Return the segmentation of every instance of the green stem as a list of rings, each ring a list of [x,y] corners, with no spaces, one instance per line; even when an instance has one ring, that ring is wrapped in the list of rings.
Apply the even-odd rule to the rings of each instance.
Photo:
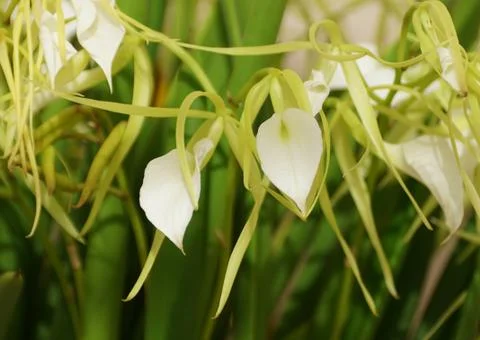
[[[114,340],[119,338],[121,322],[121,302],[125,278],[129,234],[122,200],[110,195],[105,199],[99,214],[98,219],[89,239],[85,265],[85,296],[83,314],[83,329],[82,338],[87,340]]]

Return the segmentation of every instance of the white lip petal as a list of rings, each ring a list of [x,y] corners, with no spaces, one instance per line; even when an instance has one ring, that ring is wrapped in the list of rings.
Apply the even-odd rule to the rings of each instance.
[[[423,183],[431,192],[438,202],[445,216],[446,225],[452,230],[457,229],[461,224],[463,218],[464,210],[463,204],[464,192],[462,180],[460,172],[457,167],[454,154],[448,138],[433,136],[420,136],[408,142],[401,144],[403,154],[407,167],[405,170],[410,175]]]
[[[42,45],[45,62],[52,87],[54,87],[56,76],[64,64],[60,55],[60,50],[58,38],[59,36],[57,32],[57,19],[55,15],[53,15],[47,11],[42,12],[39,33],[39,38]],[[65,40],[64,42],[66,54],[65,57],[66,61],[72,57],[77,52],[71,43]]]
[[[395,75],[395,71],[394,69],[381,64],[375,61],[377,65],[374,70],[364,74],[365,80],[369,87],[373,87],[383,85],[390,85],[394,83]],[[389,89],[377,89],[379,90],[374,90],[375,94],[379,96],[381,99],[385,99],[389,93]]]
[[[183,240],[186,229],[191,219],[194,209],[181,171],[179,158],[176,148],[165,155],[154,159],[147,164],[141,189],[139,198],[140,204],[146,215],[148,220],[168,238],[183,252]],[[200,195],[201,185],[200,171],[197,164],[192,175],[195,199],[197,203]],[[192,154],[188,154],[189,157],[193,160]]]
[[[359,69],[363,76],[364,75],[375,70],[379,63],[374,59],[366,55],[356,61],[357,65]],[[347,88],[347,84],[343,73],[343,69],[341,67],[337,67],[329,84],[331,89],[336,90],[342,90]],[[376,46],[370,43],[360,43],[359,45],[368,49],[373,53],[377,55],[377,50]]]
[[[193,148],[195,160],[197,165],[200,167],[208,153],[214,148],[214,145],[212,140],[208,138],[204,138],[196,142],[196,143]]]
[[[294,108],[290,108],[282,113],[276,113],[260,125],[256,138],[258,152],[262,169],[269,179],[277,188],[294,201],[302,213],[307,213],[306,201],[316,174],[320,161],[323,149],[322,134],[317,122],[310,113]]]
[[[79,43],[87,50],[91,57],[100,67],[104,72],[110,88],[112,88],[111,79],[111,72],[113,60],[116,54],[125,34],[125,29],[115,16],[110,13],[111,9],[103,7],[108,5],[113,6],[114,2],[83,0],[76,0],[74,3],[77,14],[77,35]]]
[[[329,95],[330,89],[328,85],[322,72],[313,70],[312,73],[312,79],[305,82],[304,85],[307,92],[308,97],[312,111],[312,114],[315,115],[322,109],[323,104],[325,100]]]
[[[453,65],[453,60],[451,52],[448,48],[442,47],[437,48],[437,52],[440,62],[442,70],[442,77],[455,91],[460,92],[460,88],[455,71]]]
[[[358,67],[365,80],[366,84],[370,87],[393,84],[395,77],[395,71],[393,68],[383,65],[370,56],[365,55],[364,57],[360,58],[356,61]],[[342,90],[347,88],[347,84],[341,67],[338,66],[330,83],[330,88],[336,90]],[[376,46],[369,43],[361,43],[360,45],[368,49],[374,54],[378,53]],[[384,100],[388,94],[388,89],[381,89],[379,90],[375,90],[375,94]],[[401,99],[405,99],[404,93]],[[397,101],[401,100],[397,99],[398,95],[396,97]]]

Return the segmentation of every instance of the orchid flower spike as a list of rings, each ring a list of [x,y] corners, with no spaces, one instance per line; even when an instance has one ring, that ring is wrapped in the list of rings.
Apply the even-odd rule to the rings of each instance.
[[[440,206],[445,216],[445,221],[450,230],[454,231],[461,225],[464,213],[464,191],[462,179],[449,138],[445,137],[422,135],[402,144],[385,144],[386,148],[392,156],[392,160],[396,166],[407,174],[425,185],[436,199]],[[471,162],[472,158],[465,146],[460,142],[456,142],[456,146],[459,153],[461,164],[465,171],[471,176],[476,164]]]
[[[175,149],[168,153],[152,160],[147,164],[142,185],[140,189],[140,195],[139,199],[141,207],[144,211],[148,220],[169,239],[183,252],[183,240],[185,232],[193,214],[194,209],[194,205],[190,197],[188,189],[182,173],[178,151]],[[194,147],[194,155],[187,151],[187,156],[189,160],[192,175],[193,189],[195,204],[198,203],[201,189],[201,183],[200,166],[207,155],[214,145],[210,139],[204,138],[197,142]]]
[[[79,42],[103,71],[105,75],[110,88],[112,90],[112,63],[125,34],[125,29],[120,21],[114,14],[114,10],[115,0],[73,0],[74,7],[77,14],[77,37]]]
[[[258,154],[262,169],[272,183],[295,203],[304,217],[308,213],[307,200],[319,166],[323,150],[322,135],[320,127],[312,114],[296,108],[288,108],[283,112],[274,114],[267,120],[260,125],[256,138]]]
[[[304,85],[307,92],[308,97],[313,115],[315,116],[322,108],[324,102],[329,95],[330,89],[327,83],[322,71],[312,70],[312,79],[305,82]]]
[[[71,43],[66,40],[59,42],[59,35],[57,31],[57,16],[47,11],[43,11],[40,21],[39,38],[42,45],[45,62],[51,85],[55,87],[55,80],[56,76],[66,61],[68,61],[77,52]],[[63,61],[60,51],[60,45],[62,42],[65,47],[65,58]]]

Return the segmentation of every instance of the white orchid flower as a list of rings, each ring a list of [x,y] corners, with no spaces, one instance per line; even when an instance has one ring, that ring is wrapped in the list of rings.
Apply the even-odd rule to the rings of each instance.
[[[274,114],[267,120],[260,125],[256,138],[257,148],[262,169],[271,182],[288,197],[293,200],[303,215],[308,214],[307,199],[309,194],[319,166],[323,149],[321,129],[312,114],[296,108],[288,108],[283,112]]]
[[[52,87],[54,87],[56,76],[66,61],[68,61],[77,52],[71,43],[66,40],[62,42],[59,41],[59,35],[57,31],[57,16],[47,11],[43,11],[40,21],[39,38],[42,45],[45,62]],[[65,47],[65,60],[62,60],[60,52],[60,43],[63,43]]]
[[[448,137],[431,136],[423,135],[404,143],[396,144],[385,143],[386,148],[389,152],[394,165],[407,174],[425,185],[436,199],[440,206],[445,216],[445,223],[452,231],[456,230],[462,223],[464,212],[464,189],[461,175],[456,162],[454,152]],[[460,142],[456,142],[457,150],[459,154],[460,160],[462,166],[469,176],[473,176],[473,171],[476,164],[464,145]]]
[[[330,87],[328,85],[322,71],[312,70],[312,79],[304,82],[305,89],[306,89],[312,112],[314,116],[322,109],[323,104],[325,100],[328,96],[330,91]]]
[[[195,206],[191,198],[181,170],[180,162],[177,150],[175,149],[164,155],[154,159],[149,162],[146,167],[142,186],[141,186],[139,199],[141,207],[144,211],[148,220],[179,248],[183,253],[183,240],[186,229],[190,221],[199,198],[201,189],[201,182],[200,167],[205,157],[215,144],[209,139],[205,138],[197,142],[194,147],[194,155],[187,151],[187,155],[191,166],[194,198],[195,200]]]
[[[79,42],[103,71],[105,75],[110,88],[112,90],[112,63],[125,34],[125,29],[114,13],[115,0],[73,0],[74,7],[77,15],[77,37]]]

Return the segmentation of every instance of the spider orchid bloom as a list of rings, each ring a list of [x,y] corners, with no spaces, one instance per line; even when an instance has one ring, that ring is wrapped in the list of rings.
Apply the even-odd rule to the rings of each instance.
[[[54,87],[56,76],[66,61],[68,61],[71,57],[77,53],[77,51],[69,41],[65,40],[62,42],[59,41],[59,35],[57,32],[57,16],[47,11],[43,11],[40,21],[39,38],[42,45],[45,62],[51,85]],[[61,49],[59,44],[63,43],[65,48],[65,57],[63,60],[60,51]]]
[[[152,160],[147,164],[142,185],[140,189],[140,193],[139,202],[141,207],[144,211],[148,220],[169,239],[183,252],[183,240],[186,229],[190,221],[199,199],[201,187],[201,182],[200,167],[203,161],[214,145],[210,139],[206,138],[197,142],[194,147],[193,155],[187,151],[187,156],[192,177],[194,198],[195,202],[192,202],[182,171],[179,157],[177,149],[172,150],[168,153]]]
[[[262,170],[273,184],[296,204],[303,216],[308,215],[307,199],[317,172],[323,150],[322,132],[313,114],[296,108],[288,108],[283,112],[275,113],[267,120],[260,125],[256,138],[257,148]]]
[[[460,227],[463,219],[464,211],[464,189],[461,175],[456,162],[454,152],[452,146],[448,137],[422,135],[407,142],[396,144],[384,143],[392,158],[394,165],[407,174],[423,184],[428,188],[439,204],[445,216],[445,222],[449,229],[453,231]],[[473,176],[473,171],[476,165],[473,158],[461,142],[456,142],[457,150],[459,154],[461,165],[469,176]]]
[[[77,17],[77,37],[79,42],[103,71],[105,75],[110,88],[112,90],[112,63],[125,34],[125,29],[114,13],[115,0],[72,0]]]
[[[304,82],[305,89],[306,89],[312,112],[314,116],[322,109],[323,104],[325,100],[328,96],[330,91],[330,88],[327,83],[323,72],[315,70],[312,70],[312,79]]]

